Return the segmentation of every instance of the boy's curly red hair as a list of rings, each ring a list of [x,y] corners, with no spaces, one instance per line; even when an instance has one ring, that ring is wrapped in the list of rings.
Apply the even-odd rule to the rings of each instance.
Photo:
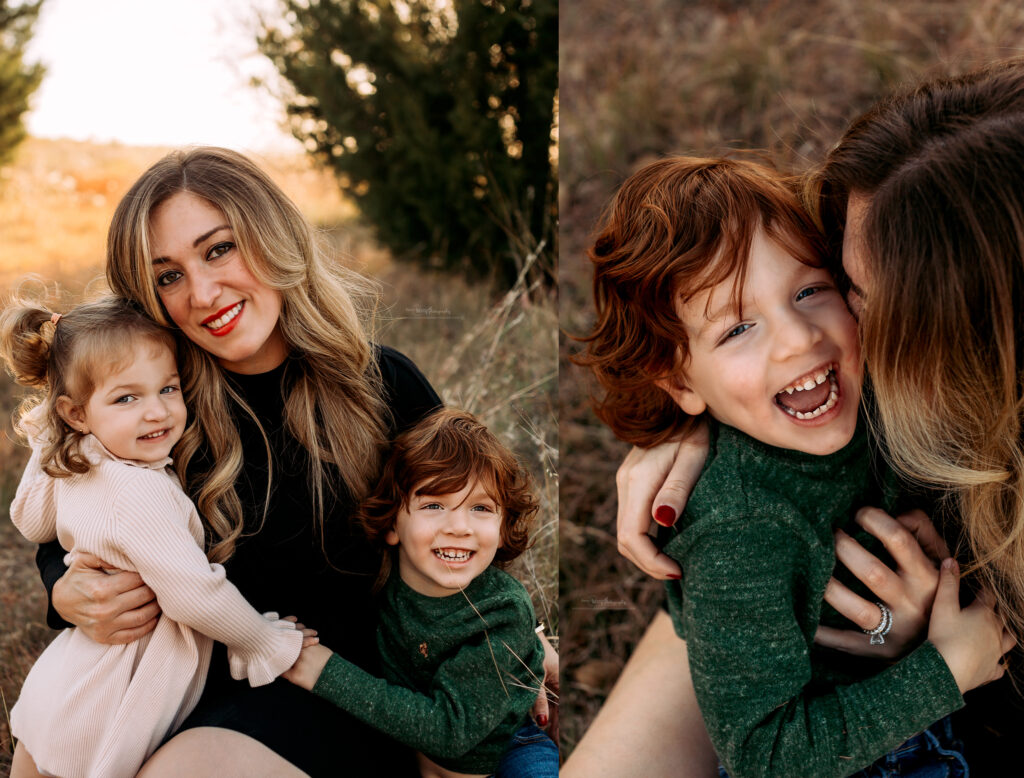
[[[381,549],[382,563],[376,587],[382,586],[390,574],[393,549],[386,547],[385,536],[394,527],[399,510],[407,509],[413,494],[440,495],[456,493],[478,480],[499,508],[501,516],[501,545],[496,553],[493,564],[502,568],[520,555],[531,545],[530,530],[539,507],[529,474],[514,455],[480,422],[469,412],[442,407],[396,438],[376,486],[358,508],[356,517],[371,543]]]
[[[752,237],[759,227],[802,263],[822,266],[823,238],[799,202],[797,180],[764,165],[741,159],[669,157],[645,166],[623,183],[605,216],[604,225],[587,254],[594,266],[593,290],[598,319],[590,335],[578,339],[588,344],[572,361],[592,369],[605,393],[594,400],[595,412],[622,440],[645,448],[688,433],[696,422],[654,383],[658,380],[686,381],[683,373],[688,357],[688,339],[676,306],[733,277],[736,305],[740,304]]]

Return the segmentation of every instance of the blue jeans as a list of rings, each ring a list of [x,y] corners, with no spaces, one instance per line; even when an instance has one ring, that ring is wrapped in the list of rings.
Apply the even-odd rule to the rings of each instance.
[[[950,718],[947,716],[929,727],[923,732],[910,738],[902,744],[867,767],[851,775],[850,778],[968,778],[969,770],[963,751],[963,744],[954,737]],[[720,778],[729,778],[723,766],[719,766]]]
[[[559,769],[559,757],[558,748],[548,735],[531,721],[514,733],[495,774],[496,778],[557,778]]]
[[[964,754],[963,743],[954,736],[950,718],[947,716],[929,727],[923,732],[913,737],[866,768],[854,774],[851,778],[968,778],[969,770]]]

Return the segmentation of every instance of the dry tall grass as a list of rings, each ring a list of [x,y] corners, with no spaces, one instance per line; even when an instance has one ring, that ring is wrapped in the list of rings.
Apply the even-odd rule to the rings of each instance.
[[[910,0],[899,4],[883,0],[763,0],[759,2],[642,0],[626,4],[605,0],[564,0],[561,6],[560,49],[560,325],[566,333],[584,334],[591,325],[590,276],[584,252],[601,210],[618,184],[641,164],[668,153],[717,154],[732,148],[760,148],[781,167],[799,171],[820,159],[851,119],[896,85],[924,74],[961,72],[986,61],[1024,53],[1024,8],[1013,3]],[[589,412],[587,378],[564,360],[576,347],[563,337],[560,383],[561,507],[563,749],[568,754],[587,727],[661,598],[659,586],[616,554],[614,472],[627,451]]]
[[[355,209],[339,196],[329,176],[312,168],[304,158],[281,157],[260,160],[311,221],[320,226],[341,261],[383,282],[385,309],[377,339],[410,355],[448,403],[474,410],[527,464],[539,487],[542,505],[533,547],[511,570],[528,586],[538,614],[557,632],[557,447],[556,438],[557,318],[553,294],[522,283],[497,300],[488,287],[395,265],[358,221]],[[61,283],[73,300],[101,271],[106,228],[120,194],[166,150],[31,139],[11,166],[0,171],[0,298],[26,270]],[[6,517],[28,451],[14,439],[9,417],[23,392],[0,370],[0,695],[0,774],[6,774],[13,747],[4,709],[13,705],[29,667],[54,634],[44,623],[45,597],[33,562],[34,546],[24,540]]]

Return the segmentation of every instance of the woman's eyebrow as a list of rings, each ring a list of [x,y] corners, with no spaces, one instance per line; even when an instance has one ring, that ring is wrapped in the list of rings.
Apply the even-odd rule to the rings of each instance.
[[[230,225],[226,224],[221,225],[211,229],[205,233],[197,237],[192,244],[194,248],[198,247],[201,243],[217,232],[224,229],[230,229]]]
[[[200,244],[219,231],[230,228],[230,224],[222,224],[211,229],[197,237],[193,242],[192,247],[197,248]],[[154,265],[166,263],[171,260],[167,257],[157,257],[153,259],[152,264]]]

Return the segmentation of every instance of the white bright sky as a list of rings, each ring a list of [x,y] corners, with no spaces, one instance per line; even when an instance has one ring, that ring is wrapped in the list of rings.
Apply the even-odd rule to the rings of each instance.
[[[301,146],[283,127],[284,113],[279,103],[265,92],[249,85],[250,78],[274,70],[258,53],[255,42],[256,8],[276,7],[273,0],[45,0],[26,59],[41,62],[48,68],[42,84],[33,97],[24,120],[31,136],[121,143],[132,145],[221,145],[244,151],[301,151]]]

